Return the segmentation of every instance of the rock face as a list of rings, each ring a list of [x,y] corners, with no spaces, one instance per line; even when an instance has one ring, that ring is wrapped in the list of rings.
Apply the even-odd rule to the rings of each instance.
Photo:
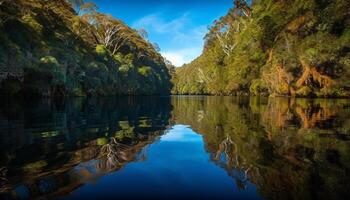
[[[264,94],[289,96],[350,97],[350,24],[349,1],[344,0],[330,1],[318,1],[314,0],[298,1],[294,0],[288,1],[263,0],[250,5],[236,6],[230,10],[227,15],[215,21],[206,37],[206,44],[202,55],[191,63],[176,70],[173,93],[178,94],[210,94],[217,95]],[[242,5],[242,1],[235,1],[235,5]]]
[[[129,94],[135,95],[142,94],[164,94],[170,92],[170,76],[162,57],[149,42],[142,38],[138,32],[130,28],[122,22],[107,15],[92,11],[81,16],[77,15],[71,5],[64,0],[45,1],[41,0],[1,0],[0,9],[0,88],[1,94],[12,95],[25,94],[29,95],[54,96],[116,95]],[[115,28],[116,32],[111,36],[111,40],[115,41],[114,45],[102,43],[98,36],[109,27]]]

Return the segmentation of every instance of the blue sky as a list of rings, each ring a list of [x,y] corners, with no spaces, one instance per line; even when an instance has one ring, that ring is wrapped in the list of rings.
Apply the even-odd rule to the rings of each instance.
[[[111,14],[115,17],[122,20],[133,28],[138,29],[143,28],[148,31],[149,40],[158,44],[161,50],[162,55],[172,62],[175,66],[180,66],[191,61],[201,54],[203,46],[203,38],[207,30],[207,26],[211,24],[216,19],[226,14],[228,9],[232,6],[232,0],[95,0],[99,7],[100,12]]]

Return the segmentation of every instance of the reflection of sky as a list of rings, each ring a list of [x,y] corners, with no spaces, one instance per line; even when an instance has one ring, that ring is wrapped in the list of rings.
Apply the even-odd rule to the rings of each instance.
[[[14,189],[14,193],[21,199],[28,199],[29,197],[29,190],[27,186],[25,185],[20,185],[18,186]]]
[[[181,199],[185,198],[206,199],[260,199],[254,185],[248,182],[245,190],[238,189],[235,180],[222,168],[211,162],[210,156],[206,151],[202,136],[196,133],[188,126],[180,125],[176,125],[167,131],[158,142],[152,144],[145,150],[146,160],[134,162],[128,164],[120,170],[106,175],[102,177],[96,182],[86,184],[72,193],[67,199],[88,199],[92,197],[105,198],[112,199],[117,197],[123,199]]]
[[[167,132],[167,134],[163,135],[160,140],[163,141],[183,142],[200,142],[202,141],[202,137],[200,135],[194,134],[193,133],[193,132],[190,128],[189,130],[189,126],[181,125],[177,125]]]

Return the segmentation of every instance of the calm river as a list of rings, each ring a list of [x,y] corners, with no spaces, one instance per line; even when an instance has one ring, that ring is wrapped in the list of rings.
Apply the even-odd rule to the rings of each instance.
[[[0,199],[90,199],[94,198],[107,199],[297,199],[350,199],[350,100],[298,99],[281,98],[180,96],[170,97],[130,97],[89,99],[81,98],[62,101],[56,100],[21,101],[1,100],[0,113]]]

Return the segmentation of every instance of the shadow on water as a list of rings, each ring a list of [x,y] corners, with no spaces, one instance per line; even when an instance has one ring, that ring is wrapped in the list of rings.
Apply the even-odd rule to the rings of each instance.
[[[209,159],[211,164],[216,166],[235,184],[238,191],[246,191],[249,185],[256,185],[258,196],[267,199],[347,199],[350,194],[348,184],[350,177],[350,100],[340,100],[269,98],[196,97],[172,96],[174,97],[133,97],[90,99],[79,98],[62,101],[43,100],[31,102],[4,101],[0,105],[0,198],[49,198],[66,196],[89,182],[94,182],[103,177],[124,167],[127,163],[149,159],[150,163],[139,163],[123,173],[130,175],[144,167],[151,171],[157,165],[168,165],[163,162],[183,155],[163,155],[156,151],[169,149],[178,154],[173,148],[175,144],[164,142],[152,149],[153,154],[151,159],[145,152],[146,148],[175,125],[187,125],[201,136],[206,155],[198,158]],[[217,171],[204,163],[201,170],[215,178]],[[186,166],[199,166],[193,160],[191,152],[187,152]],[[205,191],[227,191],[214,188],[201,188]],[[182,174],[192,174],[196,169],[176,168],[189,171]],[[193,179],[192,185],[208,186],[194,181],[203,179]],[[192,143],[186,143],[186,147],[193,151]],[[164,177],[164,184],[173,184]],[[227,182],[222,181],[219,185],[229,186]],[[173,131],[170,136],[175,137],[177,133]],[[181,177],[172,177],[175,182]],[[173,190],[181,188],[174,185]]]

